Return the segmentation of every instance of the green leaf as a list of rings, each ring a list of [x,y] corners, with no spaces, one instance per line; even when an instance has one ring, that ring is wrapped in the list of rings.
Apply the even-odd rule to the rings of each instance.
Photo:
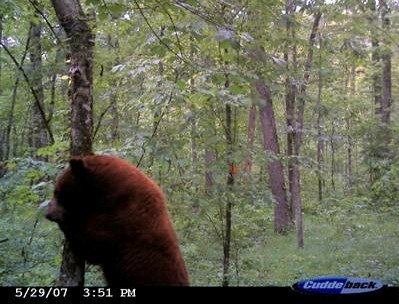
[[[111,13],[111,14],[113,18],[117,18],[121,16],[125,13],[126,9],[126,8],[123,4],[117,3],[111,3],[107,4],[107,6],[109,13]]]
[[[213,84],[218,85],[224,85],[225,81],[225,76],[221,74],[214,74],[216,75],[212,75],[211,79]]]
[[[244,87],[240,85],[233,85],[228,88],[228,89],[232,94],[236,95],[240,94],[244,94],[247,93],[247,89]]]
[[[178,80],[176,84],[176,85],[179,89],[183,91],[184,90],[187,88],[187,84],[186,82],[182,80]]]

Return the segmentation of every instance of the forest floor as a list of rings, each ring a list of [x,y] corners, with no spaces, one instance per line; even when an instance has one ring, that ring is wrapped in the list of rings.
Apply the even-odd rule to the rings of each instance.
[[[344,276],[372,278],[387,284],[399,285],[399,215],[392,212],[374,210],[370,207],[361,208],[345,207],[334,208],[330,206],[322,210],[304,210],[305,244],[304,249],[297,249],[294,231],[286,235],[277,235],[273,233],[272,208],[261,207],[253,210],[250,216],[237,212],[233,220],[233,238],[231,251],[230,286],[290,286],[299,280],[320,276]],[[37,205],[15,204],[12,210],[3,208],[0,213],[4,215],[0,228],[0,234],[9,239],[2,244],[2,254],[0,258],[0,281],[3,286],[53,285],[56,280],[61,260],[62,234],[56,225],[45,220],[41,214],[37,212]],[[190,276],[191,284],[195,286],[221,286],[223,251],[220,239],[214,231],[208,217],[200,215],[196,218],[188,210],[180,209],[180,215],[172,214],[180,237],[182,250]],[[86,285],[104,285],[101,272],[91,266],[86,276]]]
[[[233,258],[231,265],[231,286],[290,286],[300,280],[320,276],[339,276],[362,277],[379,280],[386,284],[399,285],[399,219],[398,215],[375,213],[368,210],[342,210],[338,212],[321,215],[305,215],[305,245],[304,249],[298,249],[294,232],[284,236],[266,232],[263,236],[258,236],[256,241],[250,246],[233,251]],[[221,250],[220,246],[213,246],[205,242],[201,246],[209,255],[201,254],[188,260],[188,267],[191,271],[192,285],[217,285],[221,275],[221,269],[215,274],[214,265],[221,262],[221,254],[211,263],[212,257],[216,258],[215,253],[216,247]]]

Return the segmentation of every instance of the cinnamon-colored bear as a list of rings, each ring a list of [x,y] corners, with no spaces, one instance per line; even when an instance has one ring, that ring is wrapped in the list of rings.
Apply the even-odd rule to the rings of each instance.
[[[70,159],[70,166],[61,173],[56,182],[54,196],[48,207],[46,215],[47,219],[57,222],[76,253],[80,255],[90,263],[101,265],[105,278],[109,286],[135,286],[139,285],[178,286],[185,286],[189,284],[188,274],[180,251],[177,237],[169,217],[164,197],[161,189],[148,177],[133,165],[117,157],[101,155],[91,155],[82,157]]]

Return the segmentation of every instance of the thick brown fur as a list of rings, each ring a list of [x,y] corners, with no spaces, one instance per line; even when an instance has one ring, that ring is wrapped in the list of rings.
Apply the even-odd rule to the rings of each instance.
[[[108,285],[113,286],[135,286],[139,285],[178,286],[188,286],[189,282],[187,271],[180,251],[177,237],[169,217],[164,197],[160,188],[148,177],[134,166],[117,157],[101,155],[91,155],[80,158],[75,158],[70,161],[70,166],[61,173],[56,182],[54,196],[49,205],[46,216],[50,220],[57,222],[76,253],[82,255],[89,263],[101,265]]]

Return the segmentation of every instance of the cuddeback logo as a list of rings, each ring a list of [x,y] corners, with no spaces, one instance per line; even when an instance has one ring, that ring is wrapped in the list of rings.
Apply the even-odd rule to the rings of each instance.
[[[298,291],[314,293],[333,294],[345,294],[362,293],[375,291],[382,288],[383,284],[378,281],[364,278],[328,277],[322,277],[301,281],[295,284],[294,284],[293,288]]]

